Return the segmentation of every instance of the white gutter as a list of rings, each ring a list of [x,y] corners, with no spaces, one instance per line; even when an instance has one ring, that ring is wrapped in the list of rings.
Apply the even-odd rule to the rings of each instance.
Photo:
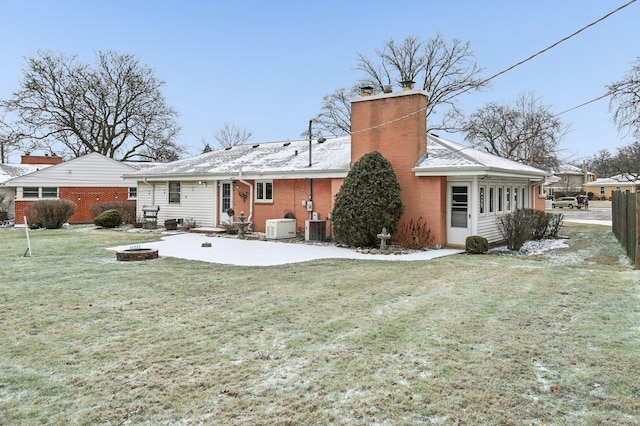
[[[250,224],[249,225],[249,229],[252,230],[253,228],[252,218],[254,211],[253,185],[242,179],[242,167],[240,167],[238,178],[238,181],[248,186],[250,190],[250,213],[247,220]]]
[[[152,186],[152,195],[151,204],[154,205],[155,205],[155,184],[152,184],[147,181],[147,177],[143,177],[142,179],[143,183],[147,185]]]

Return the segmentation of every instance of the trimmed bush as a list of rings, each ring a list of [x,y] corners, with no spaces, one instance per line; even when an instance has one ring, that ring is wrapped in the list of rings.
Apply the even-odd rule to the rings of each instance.
[[[94,219],[94,225],[109,228],[114,228],[120,226],[122,223],[122,216],[118,210],[109,210],[105,211]]]
[[[481,236],[468,236],[465,241],[465,248],[468,253],[475,254],[483,254],[488,252],[489,248],[489,244],[487,239]]]
[[[403,212],[403,205],[400,196],[400,186],[395,173],[390,163],[378,152],[374,151],[363,156],[352,167],[335,199],[333,214],[334,239],[339,243],[351,246],[374,247],[379,243],[377,236],[385,227],[390,234],[396,234],[398,221]]]
[[[55,199],[57,200],[41,200],[32,202],[25,210],[25,214],[30,227],[35,228],[43,227],[49,229],[56,229],[61,228],[64,223],[66,223],[76,210],[76,204],[69,200]]]
[[[136,213],[136,201],[120,201],[118,202],[108,202],[96,204],[90,207],[91,214],[94,219],[104,212],[108,210],[116,210],[120,212],[122,218],[122,222],[129,224],[133,224],[137,222]]]

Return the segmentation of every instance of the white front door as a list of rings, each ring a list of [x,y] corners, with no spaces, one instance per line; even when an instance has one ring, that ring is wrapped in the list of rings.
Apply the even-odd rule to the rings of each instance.
[[[231,181],[221,181],[220,184],[220,202],[219,204],[220,208],[219,215],[220,219],[220,223],[225,222],[229,222],[232,220],[227,213],[229,209],[233,208],[232,203],[233,198],[232,195],[232,190],[233,186]]]
[[[447,229],[447,243],[451,245],[464,245],[468,236],[470,235],[470,229],[471,215],[470,204],[471,196],[470,192],[471,184],[467,182],[451,182],[448,184]]]

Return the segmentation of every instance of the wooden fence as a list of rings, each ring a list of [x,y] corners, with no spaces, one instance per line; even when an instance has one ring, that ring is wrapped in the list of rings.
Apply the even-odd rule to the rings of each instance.
[[[619,242],[625,249],[628,256],[634,264],[635,269],[640,269],[640,232],[640,198],[637,193],[615,191],[612,195],[612,229],[614,234]]]

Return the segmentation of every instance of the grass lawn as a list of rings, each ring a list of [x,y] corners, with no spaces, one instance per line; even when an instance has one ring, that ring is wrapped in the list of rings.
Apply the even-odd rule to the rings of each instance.
[[[561,233],[569,236],[568,247],[534,256],[458,255],[422,262],[392,262],[327,260],[273,267],[238,267],[167,258],[141,262],[119,262],[105,247],[141,243],[155,237],[89,228],[30,232],[34,257],[23,257],[26,247],[24,230],[0,229],[0,424],[94,424],[117,425],[142,424],[372,424],[631,425],[640,424],[640,271],[634,271],[609,230],[602,226],[568,224]]]

